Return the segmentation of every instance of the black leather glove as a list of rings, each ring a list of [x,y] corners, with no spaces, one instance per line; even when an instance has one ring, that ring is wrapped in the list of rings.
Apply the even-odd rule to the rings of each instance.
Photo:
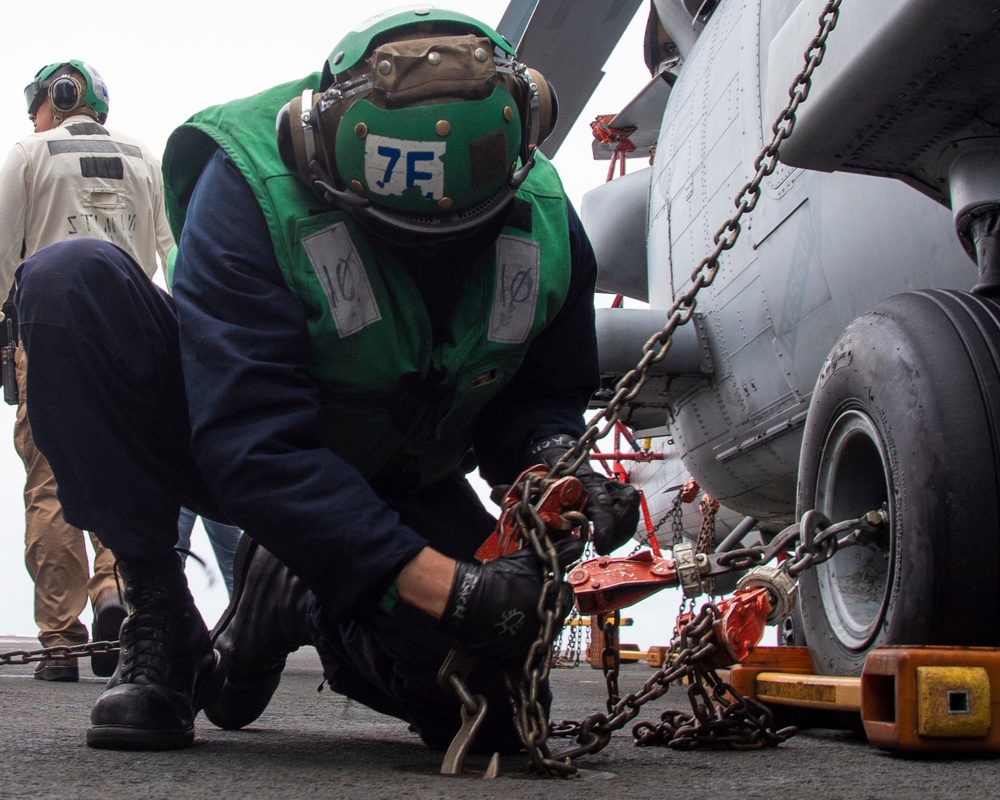
[[[596,551],[602,555],[609,554],[629,540],[635,533],[639,523],[640,513],[640,494],[632,485],[610,479],[595,472],[585,461],[574,473],[588,493],[588,499],[584,512],[593,526],[593,539]],[[558,435],[534,442],[529,448],[530,463],[542,463],[551,468],[577,442],[569,435]]]
[[[514,553],[484,564],[459,561],[446,607],[438,626],[450,633],[468,653],[492,658],[509,668],[520,668],[539,633],[540,623],[537,610],[543,583],[542,567],[534,551],[528,546]],[[568,537],[555,544],[562,569],[580,557],[584,543],[576,537]],[[564,616],[569,612],[572,601],[572,588],[564,582],[559,585],[560,605]]]

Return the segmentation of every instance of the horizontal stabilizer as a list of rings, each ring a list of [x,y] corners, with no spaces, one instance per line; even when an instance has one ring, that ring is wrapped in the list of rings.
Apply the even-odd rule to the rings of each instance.
[[[636,149],[623,154],[627,157],[639,157],[648,158],[651,150],[656,145],[664,112],[676,75],[669,71],[665,71],[660,75],[654,78],[608,123],[610,129],[632,131],[627,137]],[[609,160],[617,149],[614,143],[595,139],[593,146],[594,159],[599,160]]]
[[[603,68],[612,51],[642,4],[642,0],[512,0],[497,28],[516,49],[520,60],[543,74],[554,86],[558,99],[559,115],[557,127],[540,148],[548,157],[553,156],[580,115],[595,89],[604,76]]]

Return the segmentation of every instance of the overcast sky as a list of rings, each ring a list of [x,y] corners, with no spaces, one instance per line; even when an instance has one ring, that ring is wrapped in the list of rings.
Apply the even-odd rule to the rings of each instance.
[[[407,3],[372,0],[361,3],[306,2],[291,0],[271,4],[226,0],[193,2],[185,0],[159,5],[111,0],[89,5],[51,0],[40,7],[30,3],[7,4],[0,32],[4,68],[0,73],[0,109],[0,150],[4,155],[14,142],[31,132],[22,90],[42,65],[72,58],[88,61],[101,72],[110,90],[109,126],[141,138],[159,155],[172,129],[200,108],[258,91],[318,70],[339,39],[369,16]],[[592,161],[589,122],[598,114],[617,112],[649,79],[642,57],[642,36],[648,6],[644,4],[605,68],[608,74],[554,159],[576,208],[584,192],[604,181],[608,163]],[[31,583],[23,565],[23,468],[12,444],[13,409],[0,403],[0,570],[0,634],[34,635]],[[205,619],[211,625],[225,606],[225,591],[218,576],[210,587],[201,568],[190,564],[187,574]],[[507,4],[505,0],[453,0],[436,6],[456,9],[496,26]],[[670,616],[640,624],[627,639],[643,645],[666,644],[676,604],[671,601]],[[192,547],[218,571],[199,526]]]

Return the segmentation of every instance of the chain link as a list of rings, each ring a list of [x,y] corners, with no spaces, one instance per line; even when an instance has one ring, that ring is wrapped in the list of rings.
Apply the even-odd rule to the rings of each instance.
[[[119,641],[100,641],[77,645],[59,645],[46,648],[28,651],[22,650],[0,653],[0,666],[13,665],[21,665],[53,659],[76,659],[98,654],[119,652]]]
[[[684,542],[683,508],[682,510],[683,487],[677,493],[668,512],[661,520],[658,526],[654,528],[654,532],[669,518],[671,521],[672,547]]]
[[[840,549],[857,544],[863,544],[882,531],[889,518],[887,506],[883,505],[880,509],[873,510],[861,517],[832,524],[828,518],[819,511],[812,510],[805,513],[800,522],[784,530],[769,543],[715,554],[711,559],[714,564],[713,574],[717,575],[729,572],[746,571],[769,562],[796,541],[800,541],[791,555],[782,562],[781,569],[794,579],[806,571],[830,560]]]
[[[579,730],[596,728],[605,734],[626,725],[642,705],[662,695],[670,685],[682,680],[689,682],[690,714],[674,711],[662,712],[660,724],[638,723],[633,730],[633,735],[639,745],[659,744],[681,749],[700,747],[747,749],[778,745],[796,732],[794,728],[775,729],[772,711],[761,703],[745,697],[718,677],[711,664],[717,649],[713,627],[719,616],[718,607],[708,602],[691,621],[680,626],[671,649],[670,664],[651,678],[641,692],[618,700],[617,659],[605,659],[609,689],[609,715],[593,715],[582,723],[563,722],[553,728],[564,735],[575,735]],[[860,518],[832,525],[825,515],[815,510],[807,512],[800,523],[792,528],[802,542],[781,567],[794,577],[832,558],[840,548],[863,542],[882,528],[889,516],[885,506],[881,510],[873,511]],[[763,545],[743,550],[746,555],[731,562],[732,569],[744,569],[746,564],[760,565],[772,559],[775,551]],[[729,554],[720,554],[717,558],[720,563]],[[686,610],[682,603],[679,620]]]
[[[606,670],[609,687],[607,713],[597,712],[581,721],[565,720],[551,726],[553,736],[575,738],[578,745],[565,753],[572,757],[597,752],[609,742],[612,734],[629,724],[646,704],[661,697],[673,686],[687,682],[690,713],[673,710],[662,713],[660,724],[638,723],[633,729],[633,736],[639,745],[665,744],[678,749],[701,747],[748,749],[778,745],[796,732],[794,728],[775,729],[773,716],[767,707],[742,695],[720,679],[712,665],[718,651],[713,627],[721,615],[717,606],[710,603],[703,606],[698,615],[681,629],[677,654],[644,684],[640,691],[622,697],[617,694],[618,659]]]
[[[564,626],[563,631],[558,641],[559,645],[563,645],[563,637],[565,639],[565,646],[558,646],[552,663],[553,668],[572,668],[577,666],[582,662],[583,639],[582,628],[583,628],[581,616],[574,605],[570,610],[570,614]]]
[[[542,687],[550,672],[553,655],[553,644],[569,609],[563,605],[563,573],[554,547],[546,533],[547,527],[532,503],[540,496],[545,480],[537,473],[529,473],[522,487],[522,499],[512,507],[512,518],[523,539],[534,551],[542,566],[543,585],[537,606],[538,616],[541,623],[538,637],[530,649],[520,675],[505,673],[505,681],[514,711],[514,724],[536,770],[542,774],[568,776],[576,772],[568,758],[554,758],[548,748],[549,722],[542,700]]]
[[[671,523],[671,547],[683,542],[684,535],[682,502],[685,494],[686,486],[681,486],[673,500],[670,507],[655,525],[638,539],[630,555],[635,555],[645,548],[653,548],[652,542],[656,540],[656,534],[664,526],[669,519]]]
[[[717,545],[715,523],[720,504],[708,494],[704,493],[700,502],[700,509],[702,516],[702,522],[695,550],[696,554],[714,554]],[[711,596],[715,596],[715,578],[708,578],[703,581],[704,591]]]

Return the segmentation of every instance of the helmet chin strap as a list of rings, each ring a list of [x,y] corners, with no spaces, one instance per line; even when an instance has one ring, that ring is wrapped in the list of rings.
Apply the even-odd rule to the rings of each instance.
[[[54,104],[50,102],[51,115],[54,125],[58,127],[69,117],[82,115],[88,116],[100,124],[100,119],[98,114],[91,108],[85,104],[79,104],[73,108],[68,110],[60,110]]]
[[[71,112],[56,112],[52,114],[52,119],[54,127],[62,126],[66,118],[83,113],[79,110]]]
[[[310,163],[310,171],[313,177],[313,186],[320,190],[325,200],[340,209],[349,213],[361,207],[366,207],[371,205],[369,200],[352,191],[342,190],[336,188],[333,180],[315,158]]]
[[[524,181],[534,165],[534,150],[533,147],[523,165],[512,174],[509,184],[513,189],[517,189]]]

